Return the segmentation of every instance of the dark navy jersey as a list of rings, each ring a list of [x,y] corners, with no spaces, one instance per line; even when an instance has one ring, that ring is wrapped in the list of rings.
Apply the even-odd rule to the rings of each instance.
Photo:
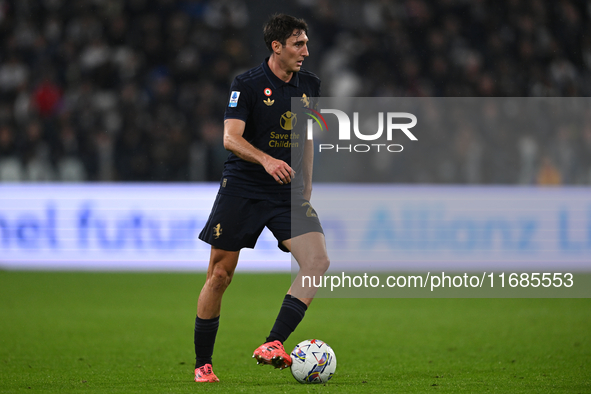
[[[246,122],[243,137],[255,147],[275,158],[285,161],[297,173],[291,184],[282,185],[276,182],[274,178],[266,172],[262,165],[248,162],[230,153],[224,167],[220,193],[240,196],[248,198],[276,198],[289,199],[293,187],[294,193],[303,190],[302,155],[305,138],[306,114],[297,110],[312,106],[311,99],[320,96],[320,79],[314,74],[302,69],[293,75],[289,82],[282,81],[271,71],[267,63],[270,58],[266,58],[262,64],[236,77],[231,85],[228,105],[223,119],[240,119]],[[291,97],[300,98],[301,108],[291,108]]]

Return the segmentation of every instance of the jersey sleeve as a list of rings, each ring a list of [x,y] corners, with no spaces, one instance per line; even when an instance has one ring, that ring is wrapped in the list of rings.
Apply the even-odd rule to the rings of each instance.
[[[319,99],[321,96],[321,84],[320,80],[318,80],[316,90],[313,98],[312,99],[313,101],[311,106],[313,109],[318,110],[319,108]]]
[[[224,116],[224,119],[239,119],[246,122],[251,111],[251,93],[244,83],[237,78],[235,78],[231,86],[227,105]]]
[[[316,97],[320,98],[321,96],[321,81],[319,80],[318,79],[317,90],[315,97]]]

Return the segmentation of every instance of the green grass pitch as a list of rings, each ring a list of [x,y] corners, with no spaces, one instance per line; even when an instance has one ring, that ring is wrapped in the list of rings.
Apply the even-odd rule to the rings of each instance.
[[[306,318],[285,344],[290,349],[300,340],[316,337],[328,342],[335,351],[338,362],[335,376],[327,385],[299,385],[288,372],[257,366],[251,355],[270,330],[290,279],[289,274],[237,274],[225,297],[214,357],[214,369],[221,383],[200,385],[193,382],[193,330],[196,300],[204,279],[204,274],[122,273],[0,272],[0,392],[93,393],[391,393],[485,393],[591,393],[591,299],[316,299],[307,313]]]

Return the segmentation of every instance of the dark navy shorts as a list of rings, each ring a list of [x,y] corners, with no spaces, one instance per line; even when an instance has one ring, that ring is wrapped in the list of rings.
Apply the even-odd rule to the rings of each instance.
[[[243,248],[253,248],[265,226],[269,229],[278,241],[278,247],[283,251],[288,252],[281,242],[306,233],[316,232],[324,233],[316,213],[308,201],[303,199],[295,201],[289,200],[267,200],[246,198],[218,193],[208,220],[199,237],[203,241],[219,249],[230,251],[238,251]]]

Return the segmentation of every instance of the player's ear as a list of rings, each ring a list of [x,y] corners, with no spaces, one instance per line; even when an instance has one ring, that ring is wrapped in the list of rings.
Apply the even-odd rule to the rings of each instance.
[[[273,52],[278,55],[280,55],[281,51],[283,46],[282,45],[279,41],[273,41],[271,45],[272,45]]]

